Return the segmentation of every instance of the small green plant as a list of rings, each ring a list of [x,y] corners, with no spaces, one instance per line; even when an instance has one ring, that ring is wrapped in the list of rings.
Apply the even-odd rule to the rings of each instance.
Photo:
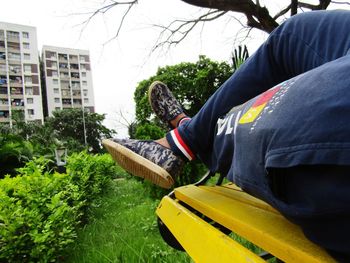
[[[7,176],[0,181],[0,262],[52,262],[62,255],[67,246],[75,241],[77,230],[82,221],[86,221],[88,211],[93,201],[104,189],[110,180],[115,176],[116,166],[109,155],[91,155],[83,152],[73,155],[68,159],[67,174],[62,174],[49,170],[49,161],[43,158],[35,158],[24,167],[19,169],[16,178]]]

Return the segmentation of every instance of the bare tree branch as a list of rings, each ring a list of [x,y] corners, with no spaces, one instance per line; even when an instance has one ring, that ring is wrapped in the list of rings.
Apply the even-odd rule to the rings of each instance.
[[[276,20],[280,17],[287,13],[291,8],[291,4],[289,5],[285,8],[283,9],[272,18],[275,20]]]
[[[106,42],[103,44],[106,44],[113,40],[114,39],[118,37],[123,24],[124,24],[124,21],[127,15],[130,11],[131,9],[134,5],[135,4],[130,4],[128,7],[128,8],[122,17],[121,22],[120,21],[119,26],[115,35],[110,39]]]
[[[350,5],[350,2],[345,2],[335,1],[331,1],[331,3],[337,4],[341,4]]]
[[[111,0],[109,0],[110,3],[102,6],[91,12],[88,12],[74,13],[71,15],[84,15],[84,16],[88,15],[87,19],[86,19],[79,24],[82,28],[81,32],[83,31],[96,16],[105,14],[113,8],[117,6],[123,5],[127,5],[128,7],[126,11],[124,13],[118,27],[117,32],[114,37],[107,41],[106,43],[114,39],[118,36],[123,25],[126,17],[130,10],[134,5],[138,3],[138,0],[129,1],[123,2]]]
[[[209,11],[194,19],[187,20],[185,19],[178,19],[171,22],[167,25],[152,25],[161,29],[159,36],[151,52],[161,47],[165,46],[169,47],[177,44],[184,40],[197,26],[201,24],[203,28],[205,22],[212,21],[221,17],[229,12],[240,13],[246,17],[246,26],[239,21],[243,28],[255,28],[270,33],[280,24],[276,20],[290,11],[292,16],[298,12],[298,8],[302,9],[317,10],[327,9],[330,3],[350,5],[350,2],[323,0],[318,0],[318,4],[311,4],[306,2],[295,0],[289,0],[290,4],[273,16],[271,16],[267,7],[261,5],[259,0],[180,0],[186,3],[204,8],[209,8]],[[112,38],[108,40],[105,44],[118,37],[125,22],[127,16],[134,5],[138,3],[138,0],[121,1],[111,0],[106,0],[101,7],[92,12],[80,13],[80,15],[89,15],[82,23],[84,29],[93,19],[99,15],[104,15],[113,8],[119,6],[128,6],[124,12],[118,25],[116,33]]]
[[[172,21],[169,25],[165,26],[159,25],[153,25],[162,29],[160,33],[157,41],[155,45],[152,50],[153,51],[157,49],[161,46],[168,45],[168,46],[175,45],[179,44],[199,23],[203,23],[214,20],[222,16],[227,13],[225,11],[213,10],[209,10],[208,12],[202,15],[195,19],[187,20],[180,20],[180,19]],[[163,41],[162,39],[165,35],[165,39]]]

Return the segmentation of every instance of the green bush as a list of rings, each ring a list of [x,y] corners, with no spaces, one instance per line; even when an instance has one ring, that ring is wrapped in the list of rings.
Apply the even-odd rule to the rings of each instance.
[[[114,162],[109,154],[101,155],[91,155],[84,152],[76,153],[69,157],[67,163],[67,172],[70,176],[70,179],[73,184],[79,188],[79,197],[78,199],[81,204],[80,211],[82,214],[86,214],[86,210],[88,209],[92,202],[104,189],[106,185],[112,177],[117,174],[117,168]],[[83,218],[84,221],[87,218]]]
[[[86,211],[91,202],[104,188],[109,181],[115,174],[116,168],[111,158],[107,155],[100,156],[96,155],[89,155],[85,152],[71,156],[68,160],[67,174],[47,171],[48,161],[43,158],[36,159],[27,163],[25,167],[18,169],[18,176],[11,178],[7,176],[0,181],[0,262],[51,262],[56,260],[63,252],[65,248],[75,240],[77,227],[86,216]]]

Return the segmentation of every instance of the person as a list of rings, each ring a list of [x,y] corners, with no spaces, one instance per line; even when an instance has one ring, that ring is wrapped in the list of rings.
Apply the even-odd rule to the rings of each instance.
[[[102,141],[106,148],[120,165],[133,174],[150,180],[159,186],[170,188],[185,162],[198,158],[207,166],[210,171],[223,174],[246,192],[267,202],[281,212],[286,218],[300,226],[307,238],[324,248],[340,262],[350,262],[350,123],[348,119],[350,112],[350,11],[342,10],[316,11],[295,15],[274,30],[262,45],[214,94],[193,118],[188,118],[165,85],[159,81],[151,85],[149,94],[152,107],[158,116],[173,127],[164,138],[154,141],[148,141],[125,139],[110,139]]]

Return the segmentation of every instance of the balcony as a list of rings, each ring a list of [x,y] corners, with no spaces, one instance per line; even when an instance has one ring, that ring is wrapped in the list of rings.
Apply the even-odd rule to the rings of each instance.
[[[78,56],[73,55],[69,55],[70,64],[71,63],[78,63]]]
[[[12,42],[19,43],[20,41],[19,34],[18,36],[12,35],[7,35],[7,40]]]
[[[4,52],[5,50],[5,42],[4,41],[0,41],[0,51]]]
[[[14,76],[10,75],[10,86],[13,87],[22,87],[22,78],[19,76]]]
[[[19,53],[12,52],[8,52],[8,59],[10,63],[16,63],[16,64],[20,63],[21,59],[21,54]]]
[[[72,108],[72,105],[70,104],[62,104],[62,108],[65,109],[67,109]]]
[[[71,108],[72,103],[71,99],[62,99],[62,103],[63,107],[66,106],[70,106]]]
[[[8,99],[0,99],[0,111],[5,111],[3,110],[7,111],[9,110],[9,106]]]
[[[5,110],[9,110],[9,105],[4,105],[0,104],[0,111]]]
[[[0,87],[7,87],[7,80],[6,76],[1,76],[0,79]]]
[[[69,99],[70,101],[71,98],[71,94],[69,90],[68,91],[66,90],[62,90],[61,95],[63,100],[64,99]],[[70,102],[68,103],[68,100],[67,103],[67,104],[72,104]]]
[[[4,117],[0,116],[0,123],[6,123],[10,122],[10,119],[8,117]]]
[[[23,96],[23,88],[21,87],[11,87],[11,95]]]
[[[0,122],[9,122],[9,110],[0,110]]]
[[[64,62],[68,61],[68,58],[66,54],[58,54],[58,60],[60,61],[64,61]]]
[[[80,78],[79,73],[71,72],[71,80],[74,81],[79,82]]]
[[[56,53],[51,51],[45,51],[45,58],[48,59],[52,60],[56,60]]]
[[[60,72],[60,78],[63,79],[69,79],[69,75],[67,71],[67,73],[65,72]]]
[[[81,91],[79,90],[73,90],[72,93],[73,98],[80,99],[81,99]],[[74,104],[74,101],[73,102]]]
[[[22,75],[21,66],[19,65],[10,65],[9,68],[9,74],[12,76],[20,76]]]
[[[20,52],[20,46],[18,42],[17,43],[9,42],[8,40],[7,44],[8,52],[13,52],[15,53]]]

